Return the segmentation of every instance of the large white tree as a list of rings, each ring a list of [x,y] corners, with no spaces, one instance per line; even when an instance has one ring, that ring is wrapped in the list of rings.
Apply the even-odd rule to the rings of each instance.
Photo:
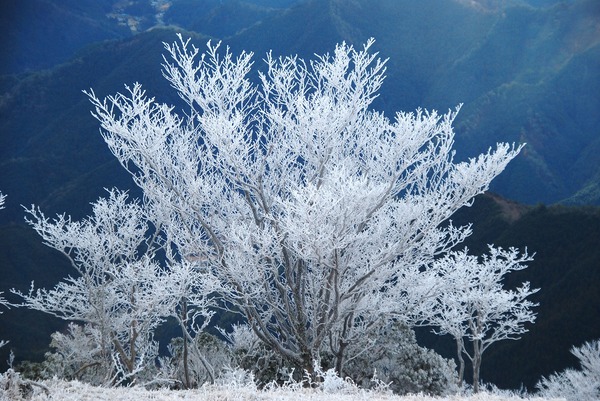
[[[106,143],[144,192],[148,213],[157,225],[161,225],[183,259],[207,265],[206,273],[219,283],[223,304],[243,314],[261,340],[289,361],[310,371],[326,343],[335,352],[340,368],[346,345],[389,314],[407,318],[417,303],[429,295],[431,285],[420,282],[419,269],[461,241],[469,234],[470,228],[439,225],[483,191],[521,149],[505,144],[464,162],[454,162],[452,123],[459,109],[443,114],[421,110],[411,113],[398,112],[391,119],[370,108],[384,79],[385,62],[370,52],[372,39],[360,51],[341,43],[334,52],[307,62],[296,57],[275,58],[268,54],[257,85],[249,80],[252,54],[243,52],[237,57],[209,43],[205,54],[180,37],[177,43],[167,45],[163,74],[187,105],[181,112],[148,96],[138,83],[126,88],[126,92],[100,99],[93,91],[88,91]]]
[[[100,372],[94,380],[105,383],[113,383],[125,380],[134,380],[139,372],[153,365],[159,348],[153,338],[154,330],[169,316],[176,315],[176,308],[182,297],[189,296],[197,314],[203,311],[205,317],[211,315],[207,308],[210,301],[202,296],[208,291],[201,287],[194,296],[190,289],[206,282],[196,279],[199,271],[186,260],[162,266],[156,256],[158,237],[148,222],[139,202],[129,202],[127,192],[111,190],[108,197],[94,201],[92,215],[80,221],[75,221],[63,214],[51,219],[33,206],[26,210],[29,216],[26,221],[41,235],[47,245],[56,249],[66,256],[75,270],[75,274],[66,278],[50,290],[31,288],[29,293],[14,292],[24,298],[24,306],[50,314],[66,320],[81,322],[87,325],[85,329],[70,329],[71,333],[85,334],[89,339],[61,336],[70,342],[75,362],[82,362],[73,368],[79,372],[91,367]]]
[[[473,370],[473,386],[476,393],[479,389],[480,370],[483,354],[492,344],[502,340],[519,340],[520,335],[528,331],[526,324],[535,322],[536,314],[530,309],[538,305],[526,298],[535,293],[540,289],[531,289],[528,282],[513,290],[505,289],[503,282],[509,273],[525,269],[533,257],[526,253],[520,254],[516,248],[504,249],[489,246],[489,253],[480,257],[468,254],[467,250],[452,252],[434,262],[432,272],[440,277],[443,282],[428,319],[431,324],[437,326],[436,333],[452,335],[456,342],[459,365],[459,384],[462,384],[464,369],[463,353],[471,361]],[[466,347],[465,340],[471,342],[471,347]]]

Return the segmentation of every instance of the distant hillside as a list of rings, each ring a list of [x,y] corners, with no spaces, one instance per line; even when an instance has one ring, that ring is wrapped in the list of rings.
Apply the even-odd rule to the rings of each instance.
[[[172,1],[163,18],[164,24],[182,27],[187,30],[196,32],[218,38],[228,38],[239,33],[270,16],[277,14],[280,10],[298,3],[303,0],[230,0],[226,1],[218,0],[203,0],[201,8],[196,0],[177,0]]]
[[[173,41],[176,37],[174,31],[155,30],[120,41],[100,43],[81,51],[77,58],[52,70],[29,74],[14,82],[0,102],[0,172],[0,187],[8,196],[4,213],[0,213],[0,221],[22,222],[21,204],[39,204],[50,211],[68,211],[76,216],[88,213],[88,204],[102,194],[104,187],[121,186],[126,188],[133,186],[131,180],[112,155],[102,140],[97,123],[90,114],[90,105],[82,90],[92,88],[101,96],[125,90],[124,84],[141,83],[151,92],[162,94],[159,98],[170,103],[178,100],[161,74],[160,68],[163,41]]]
[[[50,0],[3,0],[0,5],[0,74],[11,74],[48,68],[68,60],[80,49],[87,44],[94,42],[125,37],[131,34],[129,28],[119,24],[107,17],[117,0],[64,0],[60,1]]]
[[[19,76],[0,76],[0,139],[5,146],[0,151],[0,166],[11,159],[11,168],[29,171],[29,177],[19,181],[19,185],[49,192],[31,182],[47,158],[35,153],[36,145],[28,140],[32,137],[47,137],[43,152],[60,157],[55,186],[70,180],[68,171],[61,173],[60,166],[66,163],[73,174],[89,173],[100,166],[98,156],[106,153],[84,98],[78,90],[92,87],[106,94],[121,90],[125,82],[144,81],[152,74],[152,92],[166,98],[176,98],[160,76],[162,41],[174,41],[176,32],[186,25],[211,37],[218,35],[228,36],[225,42],[236,52],[245,49],[256,52],[256,68],[262,68],[261,57],[272,48],[277,55],[298,54],[306,58],[332,50],[342,39],[359,46],[370,37],[376,37],[376,50],[389,59],[387,78],[375,106],[392,114],[399,110],[413,110],[419,107],[444,111],[464,102],[456,124],[458,157],[467,158],[482,152],[499,141],[527,143],[525,150],[492,185],[493,191],[524,203],[545,203],[600,204],[600,42],[600,1],[580,0],[539,8],[516,2],[507,2],[506,8],[474,7],[473,2],[424,0],[417,2],[409,0],[307,0],[286,8],[259,5],[257,1],[208,2],[206,8],[194,7],[190,0],[177,0],[161,16],[162,22],[181,26],[172,30],[154,30],[131,37],[117,29],[118,23],[100,18],[107,9],[97,6],[90,9],[73,6],[68,18],[87,16],[103,29],[103,37],[121,35],[122,39],[88,47],[67,63],[44,73],[34,72]],[[15,194],[14,183],[4,190],[25,201],[40,198]],[[32,49],[43,44],[21,38],[31,49],[26,54],[38,54]],[[70,151],[88,135],[91,139],[75,153]],[[38,4],[53,3],[49,0],[36,0]],[[61,21],[68,17],[50,14]],[[201,47],[206,38],[195,41]],[[69,10],[67,1],[60,10]],[[7,183],[0,177],[0,188]]]
[[[50,68],[58,64],[66,62],[85,46],[95,42],[129,37],[157,26],[169,25],[215,37],[224,38],[239,32],[281,9],[305,0],[199,0],[101,0],[1,0],[0,5],[0,75],[16,74]]]
[[[493,189],[505,196],[527,203],[600,203],[600,164],[597,158],[600,125],[600,1],[583,0],[541,8],[515,3],[503,10],[468,6],[461,2],[418,1],[358,1],[314,0],[263,21],[228,41],[236,49],[251,49],[260,55],[272,48],[278,54],[297,53],[305,57],[331,50],[337,42],[344,40],[359,46],[370,37],[377,38],[376,50],[389,59],[388,72],[378,104],[390,113],[400,110],[413,110],[419,107],[446,110],[464,102],[464,107],[457,121],[457,149],[461,157],[473,156],[499,141],[528,143],[526,150],[493,185]]]
[[[5,298],[16,303],[21,301],[9,293],[11,288],[15,288],[26,292],[34,279],[37,287],[52,288],[62,278],[73,273],[72,268],[61,254],[43,245],[40,237],[31,229],[15,225],[0,227],[0,273],[1,281],[0,290]],[[66,326],[63,321],[38,312],[15,308],[7,310],[3,308],[0,318],[0,339],[9,340],[9,345],[0,348],[0,372],[4,372],[10,351],[14,351],[17,360],[40,360],[48,349],[49,341],[49,334],[62,329]]]
[[[460,137],[457,146],[470,153],[480,151],[488,144],[498,140],[527,143],[524,154],[497,180],[494,189],[508,197],[529,203],[543,202],[590,203],[598,204],[600,199],[599,181],[600,165],[597,152],[600,128],[600,3],[595,1],[581,1],[570,5],[564,4],[541,11],[523,7],[506,10],[506,16],[495,23],[483,43],[441,74],[440,79],[451,86],[441,85],[434,97],[443,92],[465,100],[464,114],[458,122]]]

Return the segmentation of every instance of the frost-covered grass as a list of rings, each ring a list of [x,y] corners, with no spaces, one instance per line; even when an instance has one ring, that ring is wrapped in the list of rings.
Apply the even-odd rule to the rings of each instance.
[[[38,383],[45,387],[31,386],[22,399],[40,401],[52,400],[73,401],[87,400],[102,401],[135,401],[142,400],[165,401],[190,401],[194,400],[229,401],[237,400],[242,401],[256,401],[260,400],[269,401],[281,400],[290,401],[345,401],[368,400],[405,401],[428,401],[432,400],[443,401],[515,401],[524,399],[517,396],[505,396],[483,393],[464,397],[459,395],[437,398],[420,395],[399,396],[383,392],[375,392],[360,390],[337,393],[331,393],[318,389],[299,388],[301,389],[280,388],[260,391],[250,387],[239,388],[235,387],[228,388],[221,386],[206,386],[200,389],[179,391],[162,389],[158,390],[147,390],[142,387],[124,387],[110,388],[96,387],[79,382],[68,382],[56,380]],[[0,389],[0,399],[16,401],[20,398],[11,398],[10,394],[3,394]],[[535,398],[531,398],[527,400],[548,401],[551,399]]]
[[[52,400],[71,401],[139,401],[143,400],[162,401],[195,401],[199,400],[222,401],[307,401],[352,401],[361,400],[414,401],[516,401],[524,400],[551,401],[565,399],[533,398],[525,398],[515,395],[502,395],[483,392],[467,396],[455,395],[443,397],[431,397],[423,395],[415,395],[397,396],[384,388],[376,391],[361,389],[350,383],[337,387],[321,385],[317,388],[311,388],[295,385],[281,387],[273,386],[261,391],[251,384],[241,385],[235,383],[204,386],[200,389],[188,390],[171,390],[167,389],[149,390],[142,386],[124,387],[99,387],[76,381],[50,380],[35,382],[22,379],[18,373],[8,372],[0,376],[0,401],[48,401]]]

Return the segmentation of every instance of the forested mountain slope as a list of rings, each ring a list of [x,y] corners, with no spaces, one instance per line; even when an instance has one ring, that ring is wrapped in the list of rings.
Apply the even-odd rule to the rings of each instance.
[[[107,154],[81,90],[92,87],[102,95],[123,90],[123,83],[142,82],[152,93],[164,98],[171,93],[160,74],[162,41],[172,42],[177,31],[191,28],[228,36],[225,43],[237,51],[254,50],[257,70],[261,68],[263,55],[272,48],[276,55],[298,54],[305,57],[332,50],[335,43],[345,40],[360,47],[369,37],[376,37],[376,50],[389,59],[387,78],[376,106],[387,111],[390,116],[397,110],[413,110],[419,107],[443,110],[465,103],[456,123],[458,156],[462,158],[480,153],[498,141],[528,143],[525,152],[493,183],[493,190],[509,198],[528,203],[600,203],[598,146],[600,122],[600,3],[593,0],[580,0],[539,9],[516,2],[504,9],[466,6],[464,2],[358,0],[354,1],[316,0],[301,2],[287,8],[260,7],[248,2],[238,10],[253,9],[255,21],[237,18],[225,9],[215,7],[210,15],[188,12],[188,19],[183,18],[186,1],[173,3],[161,19],[191,27],[156,30],[134,35],[104,21],[100,40],[118,36],[123,39],[90,46],[65,63],[50,70],[0,76],[0,139],[3,145],[0,151],[0,165],[8,172],[0,177],[0,187],[13,196],[13,205],[35,201],[67,185],[73,188],[72,178],[94,173],[107,158],[98,158]],[[21,34],[19,40],[3,39],[4,55],[12,55],[11,46],[48,47]],[[59,163],[52,162],[53,176],[40,186],[36,181],[52,157],[61,159]],[[95,179],[86,179],[77,189],[83,196],[99,186]],[[94,22],[92,11],[101,12],[105,9],[78,7],[70,10],[69,17],[85,11]],[[210,25],[223,13],[232,16],[216,32]],[[80,37],[87,43],[94,39],[72,33],[69,38]],[[84,205],[93,200],[82,196],[80,202]],[[208,36],[195,41],[201,47]],[[42,54],[32,48],[26,54]],[[34,195],[25,188],[36,188]]]
[[[305,57],[332,49],[335,43],[344,40],[359,46],[372,36],[377,39],[376,49],[385,57],[390,57],[387,76],[378,105],[391,113],[400,110],[413,110],[419,107],[446,110],[465,103],[457,122],[457,149],[461,157],[473,156],[499,140],[527,144],[526,150],[494,184],[494,190],[507,197],[528,203],[544,202],[599,203],[598,181],[599,163],[595,158],[600,127],[600,3],[588,0],[560,4],[545,9],[516,3],[504,9],[465,6],[464,2],[356,1],[315,0],[263,21],[228,41],[236,49],[250,49],[260,55],[273,48],[276,54],[297,53]]]

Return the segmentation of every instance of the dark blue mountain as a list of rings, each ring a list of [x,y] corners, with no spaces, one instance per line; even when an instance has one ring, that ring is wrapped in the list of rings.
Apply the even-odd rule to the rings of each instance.
[[[344,40],[359,46],[371,36],[377,39],[377,50],[390,58],[387,77],[378,106],[392,113],[397,110],[412,110],[418,107],[446,110],[463,102],[464,107],[457,121],[457,149],[461,157],[473,156],[499,141],[528,142],[526,150],[493,185],[493,189],[507,197],[528,203],[600,203],[598,177],[600,164],[594,159],[600,131],[600,2],[585,0],[540,8],[518,3],[502,9],[486,8],[484,2],[394,1],[347,1],[322,0],[305,3],[282,15],[277,15],[252,27],[229,41],[236,49],[252,49],[259,55],[272,48],[280,54],[297,53],[305,57],[331,49],[335,43]]]
[[[59,21],[70,18],[92,24],[82,16],[95,16],[103,22],[93,26],[102,27],[102,39],[119,36],[121,42],[108,42],[81,50],[65,64],[43,73],[1,76],[0,137],[5,145],[0,161],[15,160],[14,146],[23,148],[18,160],[41,164],[34,146],[23,139],[43,133],[51,143],[39,151],[53,154],[54,148],[65,150],[85,136],[95,134],[85,107],[70,110],[83,99],[78,90],[104,83],[108,93],[120,90],[123,83],[144,78],[144,74],[152,72],[160,95],[171,95],[162,83],[159,71],[161,40],[172,41],[176,37],[167,31],[134,35],[133,27],[156,26],[159,21],[196,30],[209,37],[222,36],[235,51],[245,49],[255,51],[258,60],[271,48],[277,54],[298,54],[305,57],[328,51],[343,40],[359,46],[370,37],[377,38],[376,50],[390,59],[387,78],[376,107],[386,110],[390,115],[397,110],[412,110],[418,107],[446,110],[464,102],[463,109],[456,123],[458,156],[464,158],[480,153],[498,141],[527,142],[526,150],[494,183],[492,189],[506,197],[527,203],[551,203],[600,204],[600,166],[597,149],[600,130],[600,3],[594,0],[581,0],[534,7],[521,2],[507,2],[504,8],[493,6],[496,2],[382,0],[374,1],[317,0],[300,2],[289,8],[275,8],[290,2],[277,3],[230,1],[208,1],[205,7],[198,7],[190,0],[165,2],[170,5],[158,18],[156,10],[139,0],[139,7],[119,10],[131,19],[129,31],[119,31],[121,21],[114,16],[117,2],[111,6],[111,18],[106,17],[108,7],[69,7],[70,3],[47,0],[27,0],[18,4],[37,4],[38,8],[55,3],[63,5],[51,16]],[[80,151],[84,164],[62,159],[79,176],[98,167],[95,163],[101,142],[93,141]],[[44,43],[26,39],[32,28],[20,27],[26,15],[3,28],[21,39],[20,46],[29,49],[25,54],[38,54],[33,48],[52,49]],[[69,177],[58,177],[46,183],[59,190]],[[80,119],[86,129],[75,128],[69,133],[68,126]],[[73,32],[68,35],[89,42],[94,38]],[[3,190],[15,194],[12,184]],[[50,93],[61,94],[58,99],[49,97]],[[2,54],[13,54],[8,47]],[[4,47],[13,42],[4,39]]]
[[[77,0],[56,1],[52,0],[3,0],[0,4],[0,75],[18,73],[49,68],[59,63],[65,62],[72,58],[74,53],[89,43],[123,37],[131,35],[129,28],[108,17],[117,1]]]
[[[224,38],[237,33],[279,10],[289,7],[302,0],[198,0],[43,0],[3,0],[0,4],[0,75],[11,74],[50,68],[71,59],[82,47],[95,42],[129,37],[157,26],[165,25],[174,25],[215,37]]]

